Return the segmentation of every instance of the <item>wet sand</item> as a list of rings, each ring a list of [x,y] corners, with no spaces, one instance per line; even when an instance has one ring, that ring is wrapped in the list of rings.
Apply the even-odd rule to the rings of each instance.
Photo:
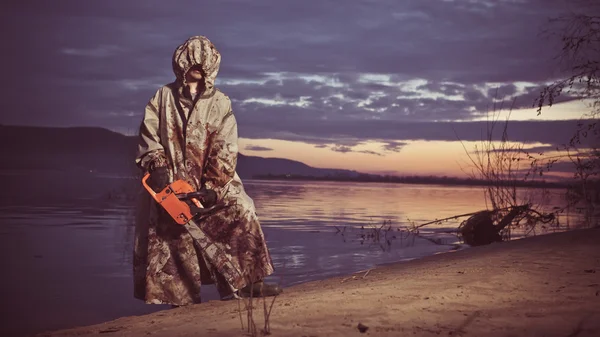
[[[573,336],[600,336],[600,228],[595,228],[540,236],[432,256],[412,261],[388,265],[351,275],[306,283],[288,288],[275,300],[270,319],[272,336]],[[40,334],[38,336],[180,336],[244,336],[237,306],[245,303],[234,301],[212,301],[192,306],[162,311],[143,316],[127,317],[96,325]],[[264,325],[263,314],[263,299],[255,305],[254,314],[259,336]],[[242,318],[246,327],[246,312],[242,311]]]

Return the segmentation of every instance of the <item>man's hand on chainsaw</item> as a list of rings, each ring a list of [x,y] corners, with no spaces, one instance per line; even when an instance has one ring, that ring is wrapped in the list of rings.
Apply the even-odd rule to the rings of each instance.
[[[200,193],[201,191],[203,195],[201,198],[201,202],[204,207],[208,208],[216,204],[217,200],[217,196],[216,192],[210,189],[205,188],[207,187],[203,187],[200,189]]]
[[[178,193],[176,194],[179,199],[187,203],[190,208],[191,213],[195,216],[199,215],[201,216],[209,213],[214,211],[215,209],[224,206],[221,204],[217,204],[217,195],[215,191],[202,187],[199,191],[184,193]],[[196,204],[199,200],[200,204]]]
[[[168,168],[166,167],[157,167],[150,171],[150,176],[148,179],[148,185],[156,192],[162,191],[165,187],[169,185],[170,182]]]

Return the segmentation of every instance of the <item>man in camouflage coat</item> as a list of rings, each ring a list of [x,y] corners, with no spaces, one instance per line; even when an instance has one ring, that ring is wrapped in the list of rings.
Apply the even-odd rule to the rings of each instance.
[[[160,88],[147,104],[140,128],[140,139],[136,161],[139,167],[150,174],[149,184],[156,190],[162,189],[171,181],[183,179],[197,190],[207,190],[212,197],[203,200],[205,206],[219,202],[225,206],[196,222],[219,249],[216,258],[205,253],[181,225],[176,224],[148,194],[143,194],[138,208],[134,249],[134,296],[148,303],[158,304],[185,305],[200,302],[200,284],[215,284],[222,298],[236,297],[241,292],[248,293],[252,287],[255,295],[261,288],[265,296],[278,294],[282,290],[275,286],[260,283],[264,278],[274,272],[272,262],[252,199],[247,195],[236,171],[238,149],[237,142],[237,126],[230,99],[214,86],[221,59],[220,54],[206,37],[194,35],[176,49],[173,56],[173,69],[177,80]],[[219,261],[229,260],[227,269]]]

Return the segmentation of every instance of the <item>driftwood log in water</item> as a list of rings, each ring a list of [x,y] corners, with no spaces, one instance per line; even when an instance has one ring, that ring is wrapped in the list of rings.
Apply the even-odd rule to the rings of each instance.
[[[465,243],[471,246],[479,246],[502,241],[501,231],[510,224],[517,217],[530,210],[528,205],[514,206],[506,213],[499,210],[488,210],[477,212],[466,220],[462,222],[458,229],[460,235]]]

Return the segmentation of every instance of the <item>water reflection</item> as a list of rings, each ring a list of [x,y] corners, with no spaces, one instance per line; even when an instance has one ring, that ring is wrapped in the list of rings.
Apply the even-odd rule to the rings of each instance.
[[[5,316],[6,322],[16,322],[1,326],[0,335],[16,335],[30,332],[99,322],[127,315],[135,315],[163,309],[163,306],[150,306],[133,299],[131,256],[133,241],[134,197],[139,191],[139,183],[128,178],[112,177],[72,176],[59,173],[51,173],[26,178],[4,177],[2,184],[7,192],[0,196],[0,251],[3,269],[8,272],[1,286],[4,306],[11,309]],[[256,181],[246,180],[245,184],[248,194],[254,199],[277,272],[268,279],[286,286],[371,268],[377,264],[408,260],[447,251],[457,242],[453,233],[461,219],[423,227],[418,238],[400,233],[396,228],[485,209],[482,189],[475,187],[455,187],[367,183],[300,182]],[[389,250],[359,237],[362,233],[380,225],[386,220],[394,227],[389,235],[395,235]],[[217,298],[215,290],[207,286],[203,297],[208,300]],[[558,193],[550,198],[549,207],[562,202]],[[19,323],[26,317],[37,317],[25,328]],[[437,245],[429,241],[433,237],[441,239],[447,245]]]

